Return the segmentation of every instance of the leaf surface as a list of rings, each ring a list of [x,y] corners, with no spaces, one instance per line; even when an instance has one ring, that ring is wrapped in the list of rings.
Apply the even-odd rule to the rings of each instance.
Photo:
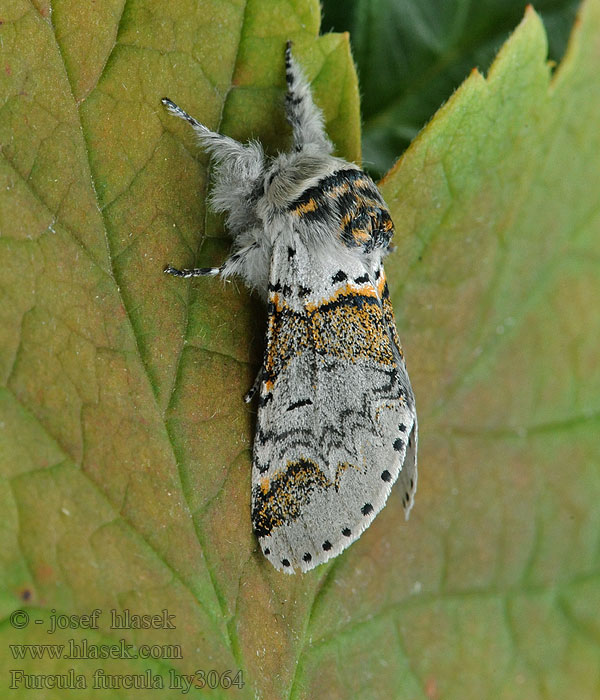
[[[92,688],[96,668],[107,674],[151,674],[165,685],[159,697],[181,697],[173,678],[200,670],[243,671],[245,688],[193,690],[200,697],[594,698],[599,694],[598,657],[599,405],[599,213],[600,2],[587,0],[564,60],[554,76],[546,61],[545,30],[530,10],[485,78],[475,72],[426,128],[382,185],[396,221],[398,250],[386,265],[418,404],[421,428],[420,485],[410,522],[404,523],[399,492],[350,551],[306,576],[284,577],[259,554],[250,524],[250,455],[254,417],[240,399],[252,382],[261,352],[264,313],[244,289],[210,280],[183,281],[164,277],[163,266],[222,262],[229,248],[220,221],[205,209],[209,166],[186,125],[165,114],[159,100],[166,94],[206,124],[238,138],[259,137],[272,152],[290,142],[282,112],[283,44],[292,37],[340,154],[359,160],[358,93],[346,36],[318,36],[318,2],[119,2],[84,5],[68,0],[30,4],[14,0],[2,10],[0,78],[0,253],[2,257],[0,369],[1,565],[2,644],[60,643],[180,645],[181,658],[17,661],[7,653],[0,664],[3,678],[16,666],[37,674],[76,671],[87,677],[89,697],[135,697],[135,690]],[[110,629],[110,610],[174,615],[176,629]],[[56,614],[86,614],[101,608],[100,629],[64,629],[50,636],[32,621]],[[30,625],[16,630],[9,615],[18,606],[28,610]],[[38,697],[62,697],[49,689]]]

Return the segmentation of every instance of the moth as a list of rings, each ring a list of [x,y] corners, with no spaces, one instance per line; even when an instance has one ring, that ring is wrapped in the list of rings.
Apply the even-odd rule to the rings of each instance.
[[[226,213],[226,223],[233,240],[232,254],[220,267],[188,269],[165,268],[165,272],[183,278],[202,276],[239,277],[267,303],[268,323],[263,362],[246,402],[258,394],[258,412],[252,466],[252,523],[262,551],[275,568],[288,573],[305,572],[339,554],[361,535],[384,505],[395,482],[399,484],[406,518],[412,508],[417,482],[417,420],[415,402],[396,328],[383,266],[394,230],[390,214],[373,180],[356,165],[332,155],[333,147],[325,132],[324,121],[288,42],[285,52],[286,116],[294,135],[291,151],[268,158],[258,142],[243,144],[208,129],[167,98],[161,100],[173,115],[183,118],[194,128],[200,144],[212,157],[214,179],[211,200],[213,210]]]

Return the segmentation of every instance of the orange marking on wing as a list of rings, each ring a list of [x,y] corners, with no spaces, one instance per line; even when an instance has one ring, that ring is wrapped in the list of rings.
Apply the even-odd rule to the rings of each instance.
[[[340,227],[343,229],[349,224],[353,217],[353,215],[351,212],[347,212],[342,218],[340,223]]]
[[[382,268],[381,270],[381,274],[379,279],[377,283],[377,288],[378,296],[382,297],[381,296],[386,283],[385,273],[384,272]]]
[[[328,197],[336,198],[343,194],[347,193],[349,190],[349,183],[343,183],[340,185],[336,186],[326,193]]]
[[[370,233],[364,229],[357,228],[352,230],[352,237],[357,241],[368,241],[370,237]]]
[[[350,284],[346,284],[338,289],[332,296],[324,299],[317,303],[310,303],[305,306],[306,310],[310,312],[318,309],[322,306],[333,302],[343,296],[349,296],[353,295],[371,297],[376,297],[377,295],[374,289],[370,288],[361,288]]]
[[[290,307],[285,300],[283,300],[277,292],[271,292],[269,297],[269,301],[273,303],[275,307],[277,312],[280,312],[285,309]]]
[[[365,209],[371,208],[375,208],[379,209],[381,207],[381,203],[377,201],[372,198],[366,196],[362,193],[358,192],[355,196],[355,200],[358,206]]]
[[[294,214],[301,216],[309,212],[315,211],[318,207],[317,203],[313,197],[308,202],[298,205],[293,211]]]

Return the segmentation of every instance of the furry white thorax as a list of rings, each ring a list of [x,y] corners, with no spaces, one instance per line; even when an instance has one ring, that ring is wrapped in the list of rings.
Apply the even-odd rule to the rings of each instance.
[[[243,278],[246,284],[266,300],[269,269],[273,244],[280,236],[293,235],[293,228],[287,207],[307,189],[314,186],[324,177],[342,169],[357,169],[356,165],[322,151],[313,144],[307,144],[298,150],[269,157],[265,155],[260,143],[254,142],[232,149],[227,146],[217,149],[203,131],[197,130],[201,144],[212,152],[215,163],[213,174],[214,183],[210,200],[213,210],[226,214],[227,228],[233,240],[232,253],[254,248],[250,254],[244,256],[236,267],[235,273]],[[342,256],[346,252],[336,239],[332,239],[330,227],[314,226],[303,231],[313,245],[337,248]]]
[[[234,275],[239,276],[266,301],[272,247],[281,236],[301,236],[306,244],[322,249],[324,254],[332,254],[344,258],[349,252],[332,233],[332,227],[324,221],[310,226],[295,226],[286,208],[307,189],[314,186],[323,178],[339,170],[359,169],[357,165],[332,155],[333,146],[325,132],[322,113],[313,102],[310,88],[298,64],[294,61],[288,48],[286,55],[286,77],[288,88],[286,107],[287,116],[293,128],[293,145],[289,152],[270,157],[266,155],[260,143],[255,140],[242,144],[227,136],[212,131],[165,98],[163,102],[171,113],[189,122],[196,133],[201,147],[211,155],[213,184],[210,201],[213,211],[226,214],[227,230],[233,240],[232,255],[221,268],[210,273],[191,270],[180,271],[182,277],[200,274],[219,274],[224,278]],[[387,252],[379,250],[366,257],[365,264],[374,270]]]

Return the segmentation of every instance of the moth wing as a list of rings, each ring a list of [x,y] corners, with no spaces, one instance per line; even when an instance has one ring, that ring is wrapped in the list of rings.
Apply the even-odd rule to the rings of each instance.
[[[417,465],[418,431],[418,421],[415,413],[413,426],[410,434],[408,438],[406,452],[403,467],[400,473],[397,481],[397,485],[402,495],[402,501],[407,521],[414,503],[414,499],[417,487],[418,474]]]
[[[418,422],[415,410],[412,429],[408,435],[406,447],[406,452],[402,469],[397,480],[397,485],[402,495],[402,503],[407,521],[414,503],[414,499],[417,487],[418,474],[417,465],[418,437]],[[382,290],[382,301],[383,313],[388,332],[399,355],[402,359],[401,364],[406,374],[406,369],[396,328],[393,311],[382,264],[380,264],[378,278],[383,281]]]
[[[395,331],[390,328],[391,305],[386,311],[384,297],[385,283],[382,271],[369,270],[358,256],[335,257],[298,244],[293,247],[276,244],[273,254],[269,298],[269,325],[254,447],[252,505],[253,524],[264,554],[277,569],[291,573],[298,569],[306,571],[340,553],[368,527],[385,502],[406,461],[407,451],[412,464],[409,471],[416,487],[416,418],[413,395]]]

